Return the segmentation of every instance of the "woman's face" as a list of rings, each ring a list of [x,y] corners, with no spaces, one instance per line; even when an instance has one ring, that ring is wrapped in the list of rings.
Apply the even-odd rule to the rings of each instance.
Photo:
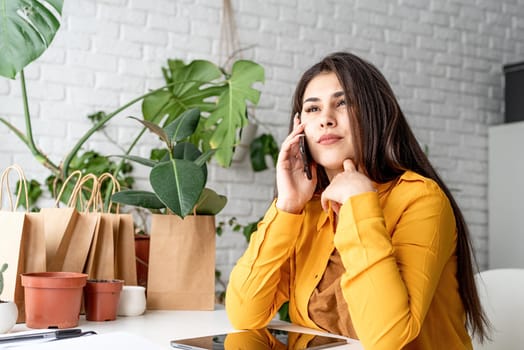
[[[302,123],[306,125],[304,130],[309,149],[314,161],[324,167],[330,180],[337,173],[343,170],[342,164],[345,159],[354,159],[354,151],[348,108],[345,95],[337,76],[332,72],[326,72],[318,75],[310,81],[305,90],[303,98],[303,106],[301,116]]]

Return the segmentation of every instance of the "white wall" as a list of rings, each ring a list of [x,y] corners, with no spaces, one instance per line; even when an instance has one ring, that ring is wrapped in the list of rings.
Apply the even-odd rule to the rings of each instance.
[[[265,67],[267,78],[256,115],[280,141],[285,137],[292,91],[301,72],[327,53],[337,50],[351,50],[376,64],[390,81],[420,142],[428,145],[431,159],[455,193],[470,226],[479,263],[483,268],[487,262],[487,126],[503,120],[503,64],[522,60],[524,56],[524,0],[402,0],[390,1],[368,0],[264,0],[237,0],[233,2],[242,46],[256,45],[244,53],[245,58],[253,59]],[[57,163],[67,150],[89,126],[86,115],[99,109],[110,111],[133,97],[162,84],[160,67],[170,58],[218,60],[222,1],[216,0],[66,0],[62,27],[50,49],[26,70],[35,137],[39,146]],[[272,170],[254,174],[245,162],[226,170],[213,167],[210,176],[210,186],[229,196],[229,203],[218,220],[236,216],[242,223],[262,216],[272,196],[274,180]],[[14,162],[21,164],[30,177],[43,181],[49,172],[36,162],[22,143],[0,124],[0,169]],[[22,128],[23,121],[19,82],[0,78],[0,115]],[[240,234],[228,232],[218,242],[217,265],[226,275],[246,245]],[[135,125],[124,117],[139,112],[137,108],[114,119],[107,131],[122,144],[127,144],[136,131]],[[110,155],[117,151],[101,135],[87,145]],[[141,187],[147,187],[142,168],[136,165]],[[146,156],[149,148],[144,144],[136,152]]]

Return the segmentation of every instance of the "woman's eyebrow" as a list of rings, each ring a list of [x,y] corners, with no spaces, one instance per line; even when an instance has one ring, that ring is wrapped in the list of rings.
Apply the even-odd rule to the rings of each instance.
[[[307,102],[316,102],[320,101],[320,98],[316,97],[309,97],[303,101],[303,104]],[[338,98],[345,95],[344,91],[338,91],[332,94],[332,98]]]
[[[316,102],[320,101],[320,98],[316,97],[311,97],[306,99],[302,102],[304,103],[309,102]]]

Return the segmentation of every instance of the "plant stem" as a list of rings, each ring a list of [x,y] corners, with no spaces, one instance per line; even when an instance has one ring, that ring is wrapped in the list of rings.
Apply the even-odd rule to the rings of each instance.
[[[73,147],[69,154],[65,157],[62,165],[64,176],[68,176],[69,170],[69,166],[72,160],[76,155],[85,142],[91,137],[91,135],[97,131],[106,123],[116,115],[129,107],[139,101],[155,93],[164,89],[173,84],[169,84],[160,88],[153,90],[146,94],[140,96],[130,101],[113,112],[108,114],[85,133]]]
[[[109,213],[109,205],[111,198],[111,196],[112,186],[109,186],[107,191],[105,195],[104,204],[104,210]],[[131,144],[128,149],[125,153],[125,155],[129,155],[132,150],[144,133],[146,129],[145,127],[144,127],[137,136]],[[122,159],[119,163],[116,169],[114,170],[112,175],[116,178],[117,178],[117,174],[119,173],[123,166],[125,162],[125,159]]]
[[[27,89],[26,88],[24,71],[21,69],[20,74],[22,93],[23,104],[24,108],[24,114],[26,129],[26,135],[27,145],[31,152],[37,160],[47,168],[51,170],[55,174],[60,174],[60,168],[54,164],[51,160],[36,147],[33,137],[32,130],[31,118],[28,103]]]

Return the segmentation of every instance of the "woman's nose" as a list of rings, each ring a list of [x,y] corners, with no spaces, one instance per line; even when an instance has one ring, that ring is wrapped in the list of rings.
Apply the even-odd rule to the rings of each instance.
[[[320,125],[322,128],[329,127],[335,127],[336,125],[336,120],[332,113],[331,109],[326,109],[323,114],[320,121]]]

